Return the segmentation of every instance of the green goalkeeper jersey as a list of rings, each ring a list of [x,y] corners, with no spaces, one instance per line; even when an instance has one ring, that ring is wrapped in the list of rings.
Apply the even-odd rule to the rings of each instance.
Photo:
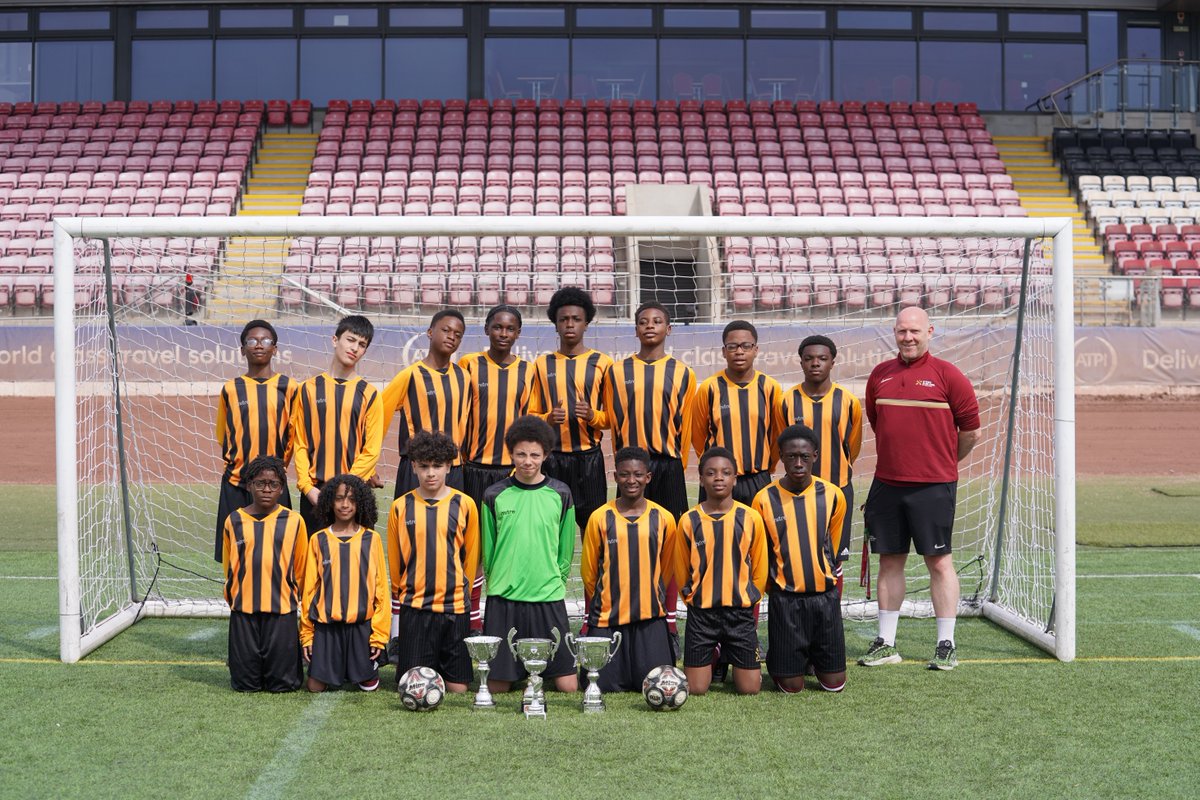
[[[570,490],[562,482],[548,477],[536,484],[524,484],[512,476],[486,489],[481,512],[482,563],[487,580],[487,595],[522,602],[550,602],[564,600],[566,581],[571,569],[576,533],[575,514]]]

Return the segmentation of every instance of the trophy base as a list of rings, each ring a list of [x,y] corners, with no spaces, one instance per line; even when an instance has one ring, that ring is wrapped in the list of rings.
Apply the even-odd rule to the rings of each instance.
[[[496,709],[496,702],[480,703],[477,702],[472,704],[471,709],[474,711],[491,711]]]
[[[606,709],[604,703],[598,704],[587,704],[582,707],[584,713],[603,713]]]
[[[521,708],[526,719],[540,719],[545,720],[547,717],[546,711],[544,707],[536,708],[531,706]]]

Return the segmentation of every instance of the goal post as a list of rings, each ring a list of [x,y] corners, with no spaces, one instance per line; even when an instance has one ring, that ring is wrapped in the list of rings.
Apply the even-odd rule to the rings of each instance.
[[[889,327],[898,307],[919,302],[935,321],[933,352],[964,359],[988,409],[984,440],[963,466],[954,544],[977,581],[959,611],[983,616],[1067,662],[1075,658],[1075,499],[1072,229],[1068,218],[713,217],[709,216],[489,217],[283,217],[62,219],[55,222],[54,312],[57,516],[62,661],[74,662],[146,616],[226,616],[211,550],[220,467],[212,432],[215,397],[223,381],[240,373],[241,361],[229,361],[242,323],[255,316],[272,320],[291,349],[281,370],[300,380],[325,368],[329,331],[340,312],[367,313],[379,331],[366,360],[380,360],[367,377],[378,385],[415,359],[431,308],[421,302],[419,281],[434,268],[438,287],[455,274],[454,249],[417,259],[412,277],[379,307],[368,308],[341,291],[337,271],[306,282],[288,274],[283,262],[305,241],[310,266],[323,245],[362,241],[367,273],[394,265],[375,261],[374,241],[387,237],[399,271],[407,240],[472,242],[471,270],[483,285],[485,241],[552,241],[567,283],[567,241],[609,242],[607,263],[579,256],[577,279],[583,284],[605,268],[608,303],[587,336],[597,350],[625,355],[635,348],[629,317],[639,301],[671,296],[689,316],[676,326],[667,345],[704,355],[692,364],[700,381],[714,372],[722,325],[744,316],[760,327],[762,369],[786,389],[802,380],[794,347],[805,333],[829,333],[840,346],[834,379],[859,392],[872,365],[894,353]],[[914,255],[939,244],[962,243],[932,282],[922,268],[888,279],[872,273],[872,255],[845,256],[855,276],[821,271],[838,258],[839,241]],[[846,617],[871,617],[878,607],[857,585],[862,503],[873,466],[873,451],[855,466],[855,529],[842,608]],[[501,267],[535,282],[525,304],[527,354],[554,348],[537,295],[537,252]],[[991,311],[966,307],[958,285],[987,288],[993,277],[972,264],[975,254],[1007,269]],[[764,281],[759,273],[739,271],[738,254],[763,242],[779,247],[786,265]],[[258,287],[232,315],[218,320],[211,296],[218,282]],[[931,615],[923,567],[910,558],[908,615]],[[745,291],[804,295],[804,308],[786,299],[764,311]],[[208,265],[195,298],[180,291],[195,258]],[[385,437],[380,474],[394,477],[395,441]],[[479,301],[463,308],[477,350]],[[173,264],[171,274],[136,275],[136,264]],[[806,271],[788,272],[786,242],[793,242]],[[876,300],[876,276],[892,300]],[[828,278],[834,288],[824,301],[821,287]],[[569,600],[582,593],[576,575]]]

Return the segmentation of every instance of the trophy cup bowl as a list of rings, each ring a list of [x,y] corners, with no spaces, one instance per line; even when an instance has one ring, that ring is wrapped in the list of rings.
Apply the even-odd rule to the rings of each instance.
[[[499,636],[476,635],[464,638],[470,657],[478,663],[479,677],[479,687],[474,700],[472,708],[476,710],[494,709],[496,706],[487,684],[490,667],[488,662],[497,655],[502,640]]]
[[[529,679],[522,700],[522,710],[527,718],[546,718],[546,713],[541,674],[555,655],[561,642],[561,637],[557,628],[551,628],[552,638],[527,638],[514,640],[517,633],[516,628],[511,628],[507,638],[509,647],[515,659],[521,663],[529,674]]]
[[[618,649],[621,641],[621,633],[617,630],[611,640],[605,637],[574,637],[568,633],[568,644],[577,662],[588,674],[588,684],[583,695],[582,707],[585,713],[596,713],[605,711],[605,705],[598,685],[599,671],[609,663]]]

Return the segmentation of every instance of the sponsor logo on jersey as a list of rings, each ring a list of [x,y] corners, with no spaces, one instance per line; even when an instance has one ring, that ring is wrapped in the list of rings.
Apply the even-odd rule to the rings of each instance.
[[[936,384],[928,380],[923,379],[915,381],[915,385],[926,388],[936,388]]]

